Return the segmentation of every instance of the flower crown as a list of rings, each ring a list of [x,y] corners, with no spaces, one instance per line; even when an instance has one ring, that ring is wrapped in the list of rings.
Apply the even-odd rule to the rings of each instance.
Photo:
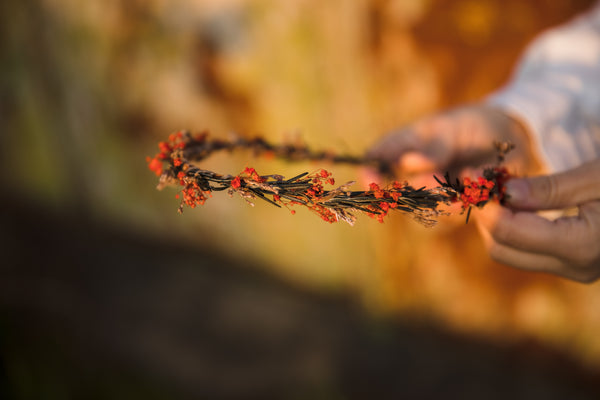
[[[294,206],[305,206],[329,223],[344,221],[352,225],[356,220],[355,213],[363,213],[382,222],[391,210],[407,213],[425,226],[435,226],[439,215],[450,215],[442,206],[455,202],[462,202],[462,212],[467,211],[467,223],[472,206],[481,207],[492,199],[504,200],[504,183],[510,178],[507,169],[499,166],[486,168],[481,176],[474,180],[468,178],[451,180],[447,172],[442,180],[434,176],[440,186],[432,188],[415,188],[405,182],[394,181],[383,188],[372,182],[367,191],[354,191],[349,188],[356,182],[348,182],[337,187],[331,173],[321,168],[311,173],[305,172],[288,179],[281,175],[261,175],[253,168],[247,167],[238,175],[221,174],[199,168],[192,163],[198,163],[217,151],[241,149],[251,149],[255,154],[295,161],[306,160],[376,166],[381,171],[391,171],[390,166],[360,157],[312,151],[305,145],[273,145],[261,138],[248,139],[238,138],[233,140],[211,139],[207,133],[193,134],[186,131],[180,131],[169,135],[168,141],[158,143],[159,152],[153,157],[147,157],[148,166],[159,178],[158,190],[168,185],[182,186],[181,193],[175,196],[181,201],[178,211],[182,214],[184,206],[195,207],[203,204],[214,192],[227,191],[231,197],[236,193],[252,205],[255,199],[260,199],[279,207],[286,207],[295,215]],[[514,147],[509,143],[496,143],[499,163],[504,160],[504,155]]]

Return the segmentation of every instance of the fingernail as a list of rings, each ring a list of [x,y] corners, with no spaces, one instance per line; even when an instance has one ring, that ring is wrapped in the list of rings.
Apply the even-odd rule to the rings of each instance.
[[[528,182],[524,179],[512,179],[507,182],[505,186],[506,190],[506,199],[509,204],[516,205],[524,205],[529,200],[530,196],[530,192]]]

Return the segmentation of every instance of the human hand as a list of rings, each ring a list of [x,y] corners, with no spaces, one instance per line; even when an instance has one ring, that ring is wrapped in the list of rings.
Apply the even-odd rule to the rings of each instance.
[[[377,142],[367,153],[367,157],[398,167],[402,173],[459,172],[462,168],[494,163],[496,154],[493,143],[510,141],[516,145],[516,150],[509,155],[507,160],[513,169],[528,170],[535,162],[531,151],[527,132],[521,124],[500,110],[482,104],[463,107],[428,117],[406,128],[392,132]]]
[[[506,184],[507,204],[511,209],[489,203],[477,215],[478,224],[482,233],[491,257],[501,263],[524,270],[546,272],[565,277],[572,280],[588,283],[600,278],[600,158],[571,170],[558,174],[511,180]],[[534,212],[540,210],[565,209],[578,207],[578,215],[561,217],[555,220],[548,220]]]

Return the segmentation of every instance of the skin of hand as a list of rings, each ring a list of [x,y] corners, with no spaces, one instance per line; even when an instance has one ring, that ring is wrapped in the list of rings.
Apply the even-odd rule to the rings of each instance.
[[[600,277],[600,159],[563,173],[524,179],[513,179],[507,183],[507,208],[491,202],[478,212],[477,222],[491,257],[501,263],[517,268],[533,271],[543,271],[581,282],[592,282]],[[524,126],[500,110],[481,105],[460,108],[428,117],[406,128],[390,133],[374,145],[368,152],[367,156],[399,166],[399,174],[419,174],[449,171],[456,176],[466,167],[494,164],[495,158],[492,143],[496,141],[511,141],[517,148],[506,157],[509,171],[517,176],[539,173],[541,166],[530,142],[529,135]],[[538,215],[537,210],[562,210],[578,208],[577,216],[563,216],[553,221]]]
[[[399,168],[399,175],[448,171],[455,175],[464,168],[496,163],[496,154],[493,145],[495,141],[505,142],[510,141],[517,147],[508,156],[507,161],[520,171],[532,169],[535,158],[531,156],[529,137],[523,125],[500,110],[481,104],[462,107],[427,117],[406,128],[392,132],[378,141],[367,153],[367,157],[379,160]]]
[[[477,213],[477,221],[491,257],[498,262],[520,269],[550,273],[583,283],[593,282],[600,277],[600,158],[565,172],[557,174],[510,180],[507,184],[507,208],[490,203]],[[538,210],[563,210],[576,207],[578,211],[577,215],[560,217],[554,220],[547,219],[537,214]]]

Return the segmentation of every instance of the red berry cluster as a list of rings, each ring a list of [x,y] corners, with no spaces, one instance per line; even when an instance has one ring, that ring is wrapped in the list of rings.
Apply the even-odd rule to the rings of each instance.
[[[372,218],[377,219],[380,223],[384,223],[384,218],[387,216],[390,209],[396,209],[398,206],[398,198],[402,196],[402,188],[408,185],[395,181],[394,181],[389,188],[385,189],[380,188],[378,184],[374,183],[370,183],[369,188],[373,195],[377,199],[388,199],[387,201],[381,201],[377,204],[367,206],[367,210],[373,211],[366,214]],[[368,192],[364,193],[368,195]]]
[[[238,189],[242,187],[242,183],[249,183],[253,182],[258,183],[264,183],[266,180],[266,178],[259,175],[254,168],[246,167],[243,172],[238,175],[231,180],[231,187],[234,189]]]
[[[177,167],[181,166],[183,162],[181,158],[177,156],[173,156],[173,152],[184,149],[186,144],[183,130],[169,135],[168,142],[159,142],[158,147],[159,151],[153,158],[149,157],[146,157],[146,161],[150,170],[154,172],[157,176],[161,176],[163,169],[163,162],[171,159],[174,166]]]
[[[183,199],[182,201],[182,205],[184,204],[190,207],[190,208],[194,208],[198,205],[204,205],[208,195],[210,198],[211,196],[210,192],[204,191],[201,189],[197,182],[185,182],[185,180],[181,180],[181,185],[185,187],[182,190]],[[180,214],[182,211],[182,206],[180,206]],[[179,198],[179,194],[174,197]]]
[[[477,206],[485,204],[490,198],[490,190],[496,185],[493,181],[485,179],[484,177],[478,177],[477,181],[472,181],[469,177],[465,177],[463,180],[464,189],[459,198],[462,203],[463,209],[466,209],[472,205]]]
[[[148,168],[158,176],[162,176],[164,171],[163,166],[163,162],[170,162],[172,166],[171,173],[177,177],[170,177],[172,181],[177,181],[183,188],[181,192],[182,196],[182,201],[178,211],[181,213],[184,205],[194,208],[198,205],[203,205],[207,198],[211,196],[210,191],[202,189],[196,180],[192,179],[186,175],[185,171],[189,169],[189,165],[182,160],[182,152],[185,148],[188,141],[185,132],[180,131],[169,135],[168,141],[163,141],[158,143],[159,152],[153,157],[146,157]],[[201,141],[205,135],[197,135],[195,139]],[[179,199],[181,195],[177,194],[175,197]]]

